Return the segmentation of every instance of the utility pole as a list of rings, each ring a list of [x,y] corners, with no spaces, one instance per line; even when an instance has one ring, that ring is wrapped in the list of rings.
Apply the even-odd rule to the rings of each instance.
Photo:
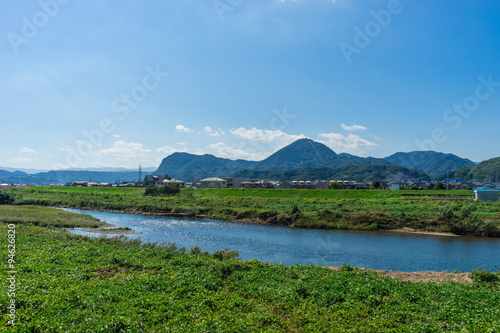
[[[141,163],[139,166],[139,177],[138,181],[140,182],[142,180],[142,176]]]

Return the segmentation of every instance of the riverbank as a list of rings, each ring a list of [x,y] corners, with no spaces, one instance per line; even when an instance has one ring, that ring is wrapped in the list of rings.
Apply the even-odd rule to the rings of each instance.
[[[355,269],[346,265],[335,271],[316,266],[287,266],[264,263],[254,260],[243,261],[235,259],[235,252],[221,251],[209,254],[195,247],[187,250],[171,243],[167,244],[143,243],[123,237],[98,238],[73,235],[57,228],[80,221],[82,226],[95,221],[91,217],[43,207],[34,209],[46,217],[49,209],[53,220],[46,219],[46,227],[35,226],[38,217],[34,214],[15,224],[16,259],[15,270],[22,287],[17,289],[14,301],[16,308],[16,332],[35,331],[47,332],[70,331],[78,332],[107,331],[165,332],[170,331],[197,332],[206,331],[241,332],[250,329],[256,331],[296,332],[393,331],[416,332],[466,331],[478,332],[499,330],[498,303],[500,296],[500,284],[494,281],[465,283],[447,282],[438,284],[431,282],[416,283],[387,278],[375,272]],[[0,206],[0,210],[21,211],[29,208],[20,206]],[[0,293],[0,304],[8,304],[12,298],[6,293]],[[7,235],[8,223],[0,221],[0,234]],[[7,270],[2,270],[0,277],[5,282],[8,276]],[[4,313],[1,325],[6,328],[8,318]],[[3,251],[2,260],[7,263],[7,251]]]
[[[404,272],[384,270],[372,270],[364,268],[353,267],[354,270],[366,270],[375,272],[380,275],[389,278],[403,281],[418,282],[429,282],[442,283],[446,282],[467,283],[472,283],[471,273],[463,272],[452,273],[446,272],[425,271],[423,272]],[[324,266],[324,268],[329,269],[335,271],[339,271],[343,268],[340,266]]]
[[[439,191],[332,190],[233,189],[182,189],[178,195],[167,197],[155,197],[143,196],[143,188],[83,188],[61,187],[56,188],[40,187],[25,189],[8,190],[15,198],[14,203],[20,205],[37,205],[120,212],[208,218],[230,221],[309,228],[347,230],[399,230],[407,228],[422,231],[475,236],[500,237],[500,204],[467,200],[434,200],[437,197],[450,195]],[[454,196],[470,197],[471,191],[454,191]],[[407,195],[420,198],[417,200],[405,200]]]

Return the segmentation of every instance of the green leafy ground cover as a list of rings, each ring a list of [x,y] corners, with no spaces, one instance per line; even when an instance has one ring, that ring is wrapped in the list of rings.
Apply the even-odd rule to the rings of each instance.
[[[15,298],[16,312],[16,326],[7,326],[8,318],[3,310],[0,330],[8,332],[444,332],[498,332],[500,328],[500,284],[497,279],[488,278],[471,284],[449,283],[417,283],[388,279],[374,272],[353,270],[346,265],[338,272],[315,266],[286,266],[262,263],[256,260],[243,261],[232,259],[234,253],[225,251],[210,254],[202,252],[197,248],[187,251],[172,244],[142,244],[138,241],[124,238],[95,238],[73,235],[63,230],[35,226],[28,221],[16,224],[16,254],[17,286]],[[64,226],[63,220],[69,216],[64,212],[53,209],[51,227]],[[0,217],[9,214],[22,214],[23,207],[0,206]],[[7,244],[8,224],[0,222],[1,244]],[[0,307],[5,310],[11,298],[3,291],[0,295]],[[3,245],[0,260],[6,264],[8,257],[7,246]],[[5,269],[0,273],[4,291],[7,287],[7,274]],[[475,273],[483,278],[491,274]],[[88,216],[82,216],[81,221],[88,220]]]
[[[14,204],[51,206],[144,213],[152,213],[200,216],[224,220],[283,225],[296,227],[353,230],[382,230],[404,228],[480,236],[500,236],[500,203],[478,202],[471,200],[436,200],[436,196],[449,196],[470,197],[473,191],[398,191],[376,190],[294,190],[264,189],[182,189],[180,193],[173,196],[143,196],[144,188],[109,188],[33,187],[25,189],[10,190],[10,194],[14,196]],[[405,199],[404,195],[413,195],[411,200]]]

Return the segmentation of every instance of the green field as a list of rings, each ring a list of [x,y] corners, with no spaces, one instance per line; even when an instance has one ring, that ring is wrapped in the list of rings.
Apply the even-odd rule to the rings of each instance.
[[[33,205],[67,207],[96,210],[121,211],[126,212],[182,215],[196,217],[205,217],[224,220],[280,225],[297,227],[354,230],[385,230],[405,228],[438,232],[451,232],[464,235],[500,237],[500,203],[476,202],[472,201],[472,191],[399,191],[377,190],[294,190],[272,189],[182,189],[180,193],[174,196],[162,197],[143,196],[144,188],[87,188],[65,187],[32,187],[25,189],[6,190],[13,196],[17,205]]]
[[[339,273],[316,266],[287,266],[262,263],[256,260],[242,261],[234,259],[234,252],[220,251],[213,254],[203,253],[197,247],[187,251],[172,244],[142,244],[138,241],[121,238],[93,238],[74,235],[55,228],[80,223],[82,227],[96,222],[93,218],[48,208],[13,206],[0,206],[0,230],[3,245],[0,258],[5,265],[9,258],[7,246],[9,223],[15,223],[15,256],[16,284],[15,297],[5,292],[0,293],[0,303],[3,310],[0,330],[7,332],[444,332],[498,332],[500,328],[500,285],[498,274],[477,271],[473,283],[415,283],[389,279],[370,271],[356,271],[345,264]],[[14,298],[16,307],[15,326],[8,326],[7,306]],[[4,292],[9,286],[7,268],[0,273]],[[36,226],[42,219],[47,227]]]

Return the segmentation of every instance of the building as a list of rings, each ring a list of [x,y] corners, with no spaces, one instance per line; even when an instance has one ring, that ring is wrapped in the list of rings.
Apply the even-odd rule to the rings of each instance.
[[[315,181],[317,182],[313,182],[314,189],[328,189],[329,187],[329,182],[327,181]]]
[[[86,181],[74,181],[71,186],[78,187],[86,187],[88,186],[88,182]]]
[[[162,183],[163,183],[163,185],[173,186],[181,188],[185,188],[185,184],[186,184],[184,181],[175,179],[172,180],[164,179]]]
[[[241,182],[241,187],[244,188],[273,188],[275,187],[275,183],[271,181],[265,180],[246,180],[248,181]]]
[[[480,201],[485,201],[498,202],[500,197],[500,189],[492,188],[475,188],[474,190],[475,196],[475,200]]]
[[[209,177],[211,178],[206,178],[201,180],[200,183],[202,188],[227,188],[227,180],[223,178],[215,177]]]
[[[164,178],[162,176],[158,175],[146,175],[144,179],[144,185],[146,185],[147,186],[152,184],[157,185],[162,185],[163,183]]]
[[[223,180],[224,178],[227,182],[226,186],[228,187],[226,188],[240,188],[242,183],[246,181],[248,179],[241,177],[222,177]]]
[[[399,181],[392,181],[388,183],[390,184],[389,185],[391,190],[400,190],[404,185],[405,187],[406,183]]]

